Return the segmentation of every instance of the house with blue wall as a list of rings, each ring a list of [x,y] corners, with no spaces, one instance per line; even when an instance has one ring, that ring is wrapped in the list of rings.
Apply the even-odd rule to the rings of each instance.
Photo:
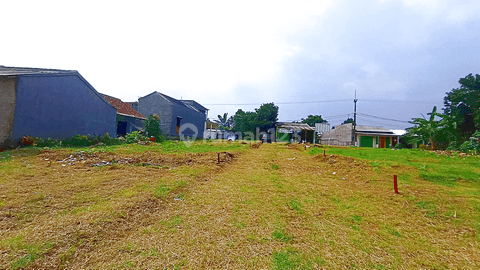
[[[148,95],[139,98],[138,102],[132,104],[133,108],[145,116],[157,114],[160,118],[162,131],[171,136],[186,136],[203,138],[207,117],[208,109],[197,102],[193,100],[178,100],[167,95],[155,91]]]
[[[8,145],[19,141],[22,137],[27,135],[35,137],[62,139],[76,135],[102,135],[107,133],[111,136],[116,136],[116,125],[117,109],[106,101],[77,71],[33,68],[25,68],[0,66],[0,145]]]
[[[117,98],[108,95],[102,94],[103,97],[113,106],[117,109],[116,128],[116,132],[117,136],[124,136],[128,133],[136,131],[142,131],[144,126],[143,121],[147,119],[132,107],[131,103],[125,102]]]

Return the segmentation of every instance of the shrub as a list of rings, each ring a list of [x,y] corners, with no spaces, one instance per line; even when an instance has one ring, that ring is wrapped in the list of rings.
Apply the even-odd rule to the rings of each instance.
[[[147,120],[144,121],[144,127],[146,135],[150,137],[155,137],[157,142],[161,142],[165,140],[165,137],[161,129],[161,124],[160,119],[157,114],[148,116]]]
[[[125,135],[125,139],[126,143],[135,143],[139,141],[146,141],[149,139],[143,135],[138,131],[135,131],[131,133]]]
[[[50,147],[48,148],[56,147],[60,147],[61,145],[61,140],[49,138],[43,138],[37,137],[36,140],[37,140],[36,145],[38,147]]]
[[[457,141],[451,141],[446,150],[453,151],[459,150],[460,146],[459,142]]]
[[[71,137],[66,138],[62,140],[55,139],[49,138],[36,138],[36,146],[39,147],[85,147],[99,144],[110,145],[117,145],[122,144],[122,139],[110,137],[108,133],[102,136],[78,135]]]

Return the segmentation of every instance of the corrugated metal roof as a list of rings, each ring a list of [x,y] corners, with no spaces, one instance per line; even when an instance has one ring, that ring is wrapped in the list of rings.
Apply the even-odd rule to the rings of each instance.
[[[61,74],[78,73],[77,71],[73,70],[66,70],[50,69],[38,68],[16,67],[12,67],[0,66],[0,76],[7,76],[28,75],[32,75],[53,74]]]
[[[385,132],[392,133],[392,131],[388,129],[383,127],[365,126],[358,126],[357,124],[356,129],[356,131],[359,132],[370,132],[383,133]]]
[[[302,123],[298,123],[282,122],[278,122],[277,125],[280,128],[294,130],[315,130],[315,128],[308,125],[309,124]]]
[[[104,94],[101,95],[113,106],[117,109],[117,114],[124,115],[128,116],[145,120],[146,118],[141,114],[139,112],[132,108],[131,104],[124,102],[117,98],[112,97]]]

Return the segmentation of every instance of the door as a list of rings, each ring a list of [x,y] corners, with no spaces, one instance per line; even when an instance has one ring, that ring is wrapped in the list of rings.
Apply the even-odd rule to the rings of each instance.
[[[384,137],[380,137],[380,146],[378,147],[383,148],[387,147],[386,146],[386,138]]]

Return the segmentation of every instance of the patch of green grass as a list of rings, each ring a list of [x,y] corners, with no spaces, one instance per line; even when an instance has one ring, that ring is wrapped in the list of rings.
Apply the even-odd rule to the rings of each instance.
[[[11,151],[3,151],[5,152],[0,152],[0,163],[2,162],[6,162],[11,160],[12,159],[12,155]]]
[[[154,196],[158,198],[165,199],[166,199],[171,190],[171,188],[167,185],[164,183],[160,183],[156,188],[154,192]]]
[[[436,214],[437,207],[436,203],[424,201],[419,201],[421,202],[417,202],[416,205],[419,208],[424,209],[426,210],[425,215],[427,217],[431,218],[435,217],[437,213]]]
[[[301,259],[298,252],[290,248],[290,249],[283,250],[283,249],[279,251],[274,253],[272,259],[273,269],[295,269],[299,267],[301,262]]]
[[[455,187],[456,185],[456,178],[451,176],[452,175],[448,175],[436,173],[423,172],[425,173],[421,173],[421,177],[424,179],[434,183],[444,185],[450,187]]]
[[[126,188],[128,189],[122,190],[122,195],[125,197],[133,197],[137,192],[133,189],[135,188]]]
[[[386,224],[385,229],[389,234],[399,237],[402,237],[400,233],[394,228],[388,225],[387,226]]]
[[[277,164],[272,164],[271,166],[273,170],[279,170],[280,166]]]
[[[76,252],[76,248],[75,245],[72,245],[69,249],[60,255],[60,260],[63,262],[68,261],[73,259]]]
[[[166,222],[166,225],[170,228],[177,226],[183,223],[182,217],[179,215],[172,217]]]
[[[288,202],[286,204],[289,208],[298,212],[298,213],[302,213],[305,211],[301,208],[303,208],[303,204],[295,198],[293,198]]]
[[[27,243],[23,236],[16,236],[0,241],[0,246],[8,247],[16,253],[18,253],[21,257],[10,262],[10,269],[17,269],[26,267],[37,259],[43,258],[43,255],[53,248],[53,242],[39,243]]]
[[[284,229],[279,228],[275,228],[275,229],[272,235],[272,239],[277,240],[283,242],[289,242],[292,238],[291,236],[286,233]]]
[[[464,157],[440,155],[430,151],[422,151],[419,149],[403,149],[395,150],[372,148],[363,148],[351,147],[347,148],[327,147],[329,153],[369,160],[371,165],[375,167],[383,162],[388,162],[392,165],[401,165],[412,166],[418,169],[421,173],[421,177],[426,180],[439,184],[449,186],[454,186],[455,181],[459,180],[476,181],[480,180],[480,156],[470,156]],[[323,154],[323,149],[314,148],[308,151],[310,155]]]

